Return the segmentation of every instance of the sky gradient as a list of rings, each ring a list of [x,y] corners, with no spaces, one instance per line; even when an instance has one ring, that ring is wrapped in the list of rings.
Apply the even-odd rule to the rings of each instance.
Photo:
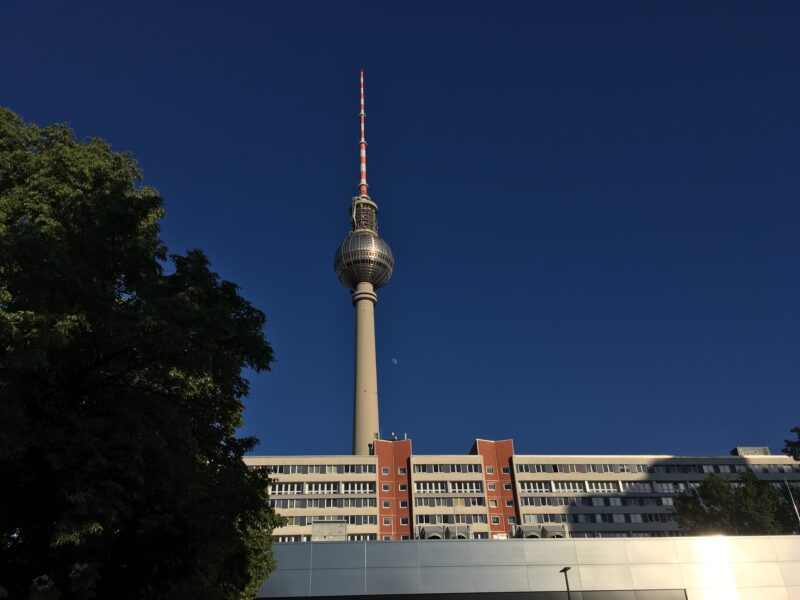
[[[167,199],[163,234],[171,252],[203,247],[215,269],[269,316],[266,333],[278,356],[272,372],[253,376],[242,433],[258,436],[262,454],[349,454],[351,444],[354,315],[347,292],[332,273],[333,253],[350,228],[347,211],[358,184],[358,69],[365,68],[370,193],[379,206],[380,232],[396,254],[396,275],[379,294],[376,316],[382,433],[409,433],[417,454],[464,453],[475,438],[514,439],[517,453],[725,453],[735,445],[768,445],[777,453],[791,427],[800,425],[800,77],[800,4],[789,2],[248,2],[136,3],[11,1],[0,5],[0,102],[34,123],[69,122],[79,136],[100,136],[137,157],[146,180]]]

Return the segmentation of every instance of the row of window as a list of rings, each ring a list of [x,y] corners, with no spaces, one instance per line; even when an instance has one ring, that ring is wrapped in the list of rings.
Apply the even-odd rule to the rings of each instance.
[[[311,537],[307,535],[298,535],[288,536],[285,535],[281,536],[273,536],[273,542],[280,543],[290,543],[307,542],[311,540]],[[347,534],[347,541],[377,541],[377,535],[375,534]]]
[[[310,483],[294,482],[290,483],[278,482],[271,482],[269,488],[269,494],[274,495],[342,494],[375,494],[375,484],[371,482],[343,482],[340,487],[339,482],[316,482]],[[381,492],[391,492],[391,484],[381,484]],[[398,484],[398,492],[407,492],[408,488],[408,484]]]
[[[516,471],[522,473],[645,473],[658,474],[681,473],[685,474],[692,473],[702,474],[717,473],[743,473],[749,470],[758,473],[800,473],[800,465],[780,464],[760,464],[756,465],[736,464],[674,464],[657,465],[635,464],[516,464]]]
[[[498,508],[498,503],[499,501],[495,499],[490,499],[489,502],[489,507],[492,508]],[[512,499],[505,499],[504,503],[506,507],[513,507],[514,505],[514,500]]]
[[[642,531],[638,532],[624,531],[611,531],[595,532],[591,531],[583,532],[570,532],[570,537],[577,538],[601,538],[638,537],[682,537],[688,535],[686,532],[672,530],[668,531]]]
[[[376,473],[376,465],[372,464],[341,464],[337,465],[261,465],[254,467],[259,470],[265,469],[272,474],[361,474]]]
[[[381,472],[382,476],[388,476],[390,473],[390,469],[387,467],[382,467]],[[400,467],[397,469],[398,475],[406,475],[407,471],[406,467]]]
[[[520,483],[521,493],[550,492],[558,492],[581,493],[585,492],[630,493],[682,493],[694,485],[681,482],[630,482],[608,481],[524,481]]]
[[[569,536],[575,538],[612,538],[635,537],[666,537],[685,536],[686,532],[674,531],[643,531],[639,532],[625,531],[618,531],[598,532],[588,531],[586,532],[569,532]],[[277,543],[291,543],[308,542],[311,538],[307,535],[284,536],[273,536],[273,541]],[[348,534],[347,539],[351,541],[377,541],[377,534]],[[474,532],[471,539],[488,539],[488,533],[484,532]],[[391,540],[391,536],[383,536],[382,540],[387,541]],[[404,534],[401,539],[405,540],[410,538]]]
[[[270,484],[269,493],[273,495],[306,494],[310,495],[319,494],[375,494],[376,490],[375,483],[371,482],[328,482],[293,482],[289,483],[281,482],[274,482]]]
[[[800,464],[759,464],[753,465],[737,464],[733,465],[719,464],[648,465],[644,464],[516,464],[516,471],[522,473],[699,473],[742,473],[750,470],[757,473],[800,473]],[[376,464],[332,464],[330,465],[257,465],[252,468],[259,470],[265,470],[273,474],[365,474],[376,473]],[[482,465],[473,463],[463,464],[414,464],[414,473],[482,473]],[[398,474],[406,475],[406,467],[398,467]],[[389,475],[389,468],[382,467],[382,475]],[[486,468],[487,474],[493,474],[494,468],[490,466]],[[509,474],[509,467],[501,467],[502,473]]]
[[[414,464],[414,473],[482,473],[482,464],[477,464],[469,463],[467,464]]]
[[[698,487],[699,482],[657,482],[635,481],[522,481],[519,486],[522,494],[541,493],[665,493],[679,494]],[[347,494],[373,495],[377,492],[374,482],[290,482],[271,482],[270,487],[270,495],[304,495]],[[423,481],[415,483],[415,493],[438,494],[483,493],[483,481]],[[381,484],[381,492],[391,492],[391,484]],[[398,492],[407,492],[408,484],[398,484]],[[497,484],[489,481],[486,488],[490,491],[495,491]],[[512,490],[512,484],[507,482],[502,484],[504,490]],[[778,482],[772,482],[775,487],[779,488],[786,484]],[[790,482],[791,487],[800,487],[800,482]],[[739,484],[734,481],[733,485]]]
[[[377,525],[377,516],[373,514],[371,515],[327,515],[305,516],[284,516],[287,526],[293,525],[298,526],[305,526],[310,525],[315,521],[345,521],[350,525]]]
[[[752,465],[751,468],[755,473],[800,473],[800,465],[796,464],[792,465],[784,464],[785,465],[772,464],[767,465]]]
[[[635,464],[516,464],[516,471],[523,473],[621,473],[640,473],[647,472],[647,465]]]
[[[276,509],[315,508],[356,508],[377,507],[377,498],[319,498],[301,499],[273,498],[268,501],[270,507]]]
[[[553,497],[531,496],[522,497],[522,506],[529,506],[637,506],[673,506],[673,497],[588,497],[590,496],[578,497],[573,496],[567,497],[551,496]]]
[[[437,506],[456,507],[479,506],[485,506],[485,497],[417,497],[415,500],[415,506],[422,506],[433,507]]]
[[[425,524],[435,524],[439,525],[444,524],[487,524],[487,518],[485,514],[442,514],[416,515],[416,522],[418,525]]]
[[[554,523],[672,523],[676,521],[673,513],[584,513],[570,514],[557,513],[553,514],[523,514],[524,523],[529,524]]]
[[[487,466],[486,469],[486,473],[489,474],[494,474],[494,467],[492,466]],[[502,475],[503,474],[509,474],[510,472],[510,468],[505,466],[501,468]]]
[[[415,492],[420,493],[483,493],[483,481],[422,481],[420,482],[415,482]]]

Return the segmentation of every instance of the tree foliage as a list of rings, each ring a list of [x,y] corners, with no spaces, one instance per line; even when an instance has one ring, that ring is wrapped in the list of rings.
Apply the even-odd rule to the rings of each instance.
[[[791,431],[796,434],[798,439],[794,440],[786,439],[785,444],[783,451],[797,461],[800,461],[800,426],[799,426],[792,429]]]
[[[732,482],[717,475],[711,475],[693,491],[675,498],[674,504],[679,525],[691,535],[725,534],[732,535],[776,535],[792,533],[794,528],[789,502],[771,483],[759,480],[752,472],[741,474],[740,480]]]
[[[25,123],[10,110],[0,108],[0,489],[0,596],[43,599],[136,598],[250,598],[270,569],[270,533],[278,518],[266,505],[266,478],[244,466],[242,456],[257,440],[235,437],[248,387],[242,369],[267,370],[274,355],[263,335],[264,315],[239,295],[235,284],[219,279],[200,250],[169,256],[159,234],[162,200],[154,189],[142,185],[141,174],[132,156],[115,152],[102,140],[77,141],[68,126],[39,128]]]

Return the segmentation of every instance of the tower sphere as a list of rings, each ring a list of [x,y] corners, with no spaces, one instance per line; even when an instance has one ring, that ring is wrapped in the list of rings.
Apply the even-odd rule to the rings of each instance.
[[[371,283],[376,289],[386,284],[392,276],[394,265],[394,257],[388,244],[373,231],[363,229],[352,231],[348,236],[339,246],[336,251],[334,269],[342,284],[354,291],[358,283]]]

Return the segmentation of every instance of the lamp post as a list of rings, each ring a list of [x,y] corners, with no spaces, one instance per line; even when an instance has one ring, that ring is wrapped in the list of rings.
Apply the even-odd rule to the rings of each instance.
[[[559,571],[564,574],[566,586],[567,596],[567,600],[571,600],[571,593],[569,585],[568,575],[568,571],[572,568],[568,566],[565,566]]]

